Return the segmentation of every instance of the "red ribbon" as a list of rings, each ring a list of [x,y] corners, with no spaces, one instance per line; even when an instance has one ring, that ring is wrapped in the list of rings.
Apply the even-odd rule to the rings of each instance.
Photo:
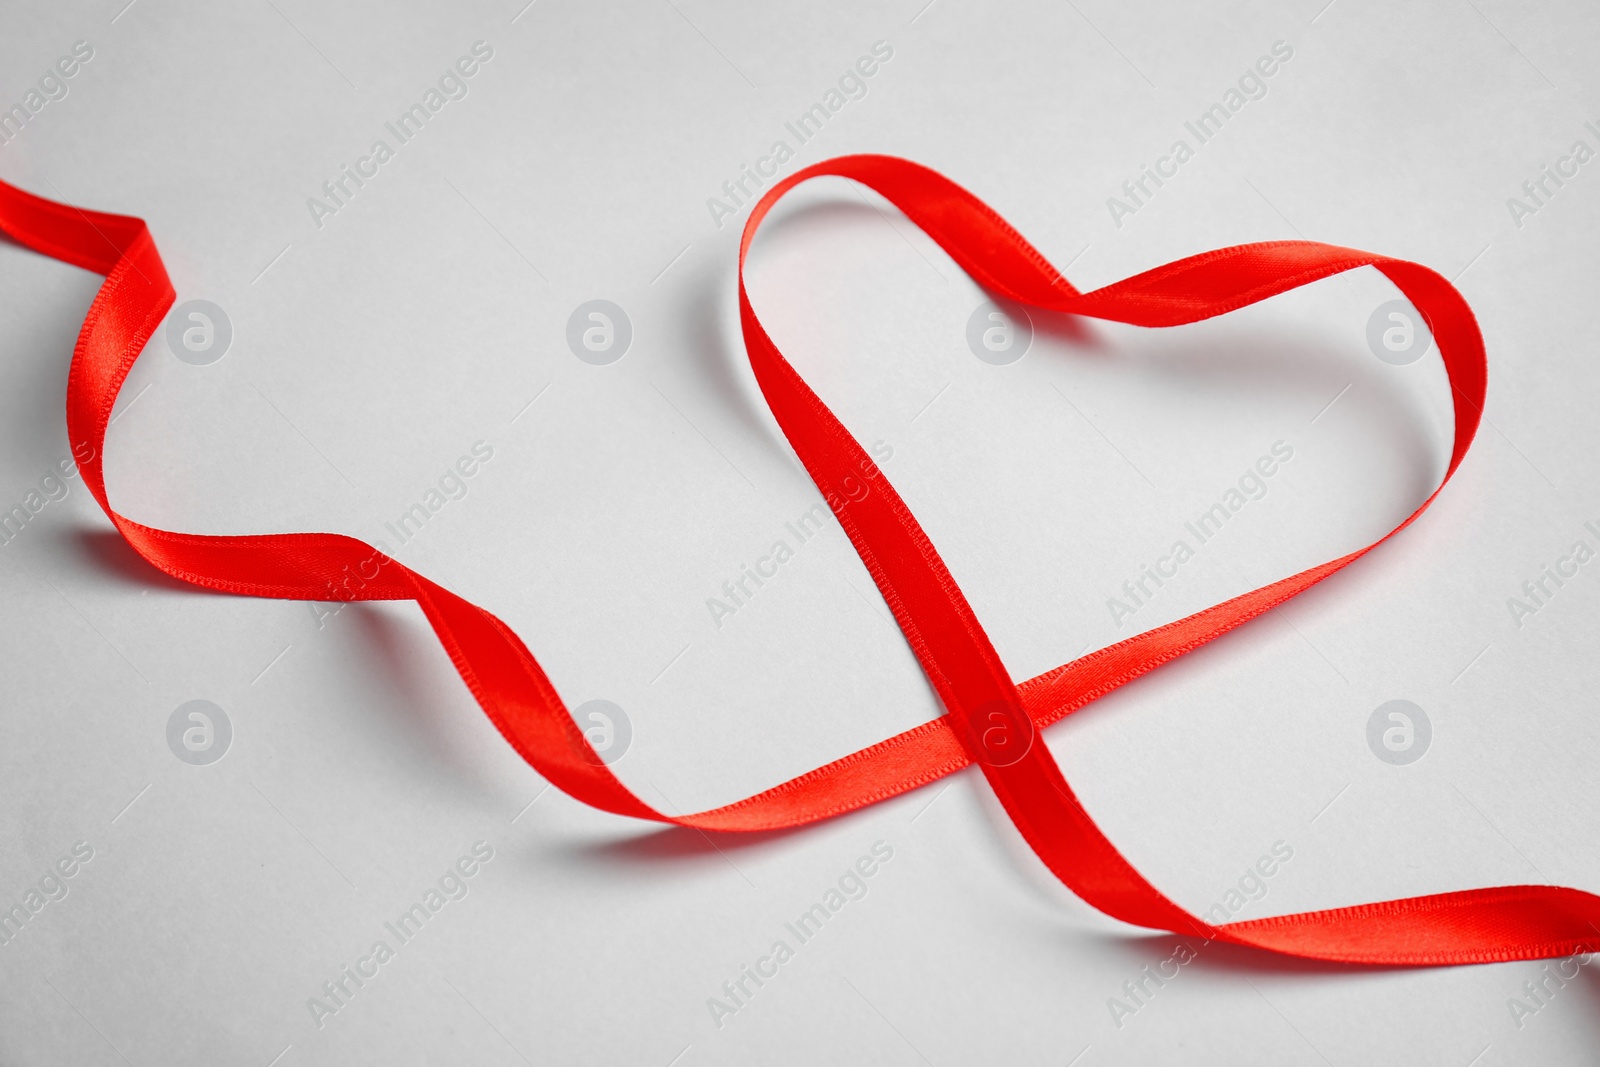
[[[737,803],[688,816],[660,813],[632,795],[593,751],[527,647],[502,621],[357,539],[331,533],[214,537],[159,530],[134,522],[110,508],[103,481],[102,445],[115,400],[129,370],[173,302],[174,292],[144,221],[50,202],[0,182],[0,230],[37,251],[106,275],[79,334],[68,379],[67,430],[90,492],[134,550],[162,571],[183,581],[229,594],[304,600],[416,600],[468,688],[505,738],[538,772],[572,797],[609,812],[711,831],[760,831],[805,825],[897,795],[976,763],[1026,842],[1063,884],[1100,911],[1130,923],[1316,959],[1383,965],[1463,964],[1572,955],[1600,945],[1600,896],[1557,886],[1517,886],[1461,891],[1213,926],[1170,901],[1125,859],[1083,808],[1036,731],[1127,682],[1254,618],[1360,558],[1416,519],[1454,474],[1475,434],[1485,393],[1486,363],[1481,335],[1466,301],[1441,275],[1414,263],[1312,242],[1274,242],[1221,249],[1172,263],[1095,291],[1081,294],[987,205],[927,167],[889,157],[860,154],[808,166],[772,188],[753,209],[740,241],[739,311],[751,366],[772,413],[862,558],[947,710],[941,717]],[[1452,386],[1456,439],[1441,484],[1416,511],[1375,544],[1090,654],[1018,685],[1010,678],[969,605],[927,536],[877,465],[780,353],[755,314],[744,284],[743,262],[759,225],[775,202],[798,183],[826,174],[851,178],[886,196],[991,293],[1033,307],[1150,327],[1198,322],[1355,267],[1375,266],[1426,318]]]

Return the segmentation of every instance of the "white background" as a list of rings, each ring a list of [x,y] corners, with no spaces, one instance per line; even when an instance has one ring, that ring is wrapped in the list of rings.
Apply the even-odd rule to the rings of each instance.
[[[896,153],[936,167],[992,204],[1085,289],[1218,245],[1301,236],[1416,259],[1455,279],[1481,319],[1492,367],[1486,426],[1447,494],[1405,535],[1316,591],[1051,728],[1046,737],[1087,806],[1134,863],[1184,906],[1208,910],[1278,841],[1294,851],[1240,918],[1492,884],[1546,882],[1600,890],[1594,789],[1598,562],[1517,627],[1505,602],[1600,520],[1594,319],[1600,163],[1591,163],[1518,227],[1506,202],[1600,120],[1593,60],[1600,30],[1588,5],[1353,0],[1206,4],[904,2],[750,5],[694,0],[382,3],[8,2],[0,23],[0,108],[18,101],[80,39],[95,56],[0,154],[0,177],[46,196],[148,219],[180,294],[225,308],[235,340],[214,365],[179,362],[159,334],[127,383],[106,450],[113,503],[149,525],[216,534],[325,529],[387,542],[400,559],[502,616],[524,637],[571,706],[602,697],[626,709],[634,736],[616,771],[649,802],[683,812],[733,801],[932,717],[939,709],[864,570],[833,522],[720,628],[705,604],[817,501],[755,394],[738,336],[732,273],[742,209],[718,228],[706,203],[881,40],[894,54],[784,170],[848,151]],[[1176,943],[1102,918],[1051,882],[972,773],[789,835],[710,840],[604,816],[546,788],[485,721],[412,604],[344,608],[213,596],[164,579],[122,546],[78,482],[0,550],[0,905],[10,906],[79,840],[95,855],[0,954],[0,1062],[7,1064],[667,1064],[1579,1063],[1600,1032],[1600,988],[1587,972],[1518,1024],[1509,1004],[1540,963],[1389,972],[1303,964],[1212,946],[1118,1025],[1107,1002]],[[1020,363],[982,364],[964,338],[983,293],[904,219],[845,182],[816,182],[775,216],[750,265],[754,299],[773,336],[861,439],[893,448],[883,468],[923,521],[1017,679],[1374,540],[1428,494],[1449,452],[1450,410],[1436,354],[1396,368],[1368,350],[1366,320],[1394,291],[1370,271],[1328,281],[1208,324],[1156,334],[1089,323],[1080,337],[1041,330]],[[0,506],[18,502],[68,449],[61,411],[69,353],[97,276],[0,244]],[[1151,602],[1117,627],[1105,603],[1279,439],[1295,457]],[[320,1027],[306,1004],[478,840],[495,850],[469,887]],[[1105,203],[1280,40],[1294,55],[1197,156],[1119,228]],[[335,215],[314,224],[306,203],[480,39],[494,58]],[[894,859],[720,1027],[707,1005],[879,840]],[[1366,746],[1367,717],[1396,697],[1417,702],[1434,724],[1431,751],[1409,767],[1384,764]],[[595,297],[624,307],[635,337],[620,362],[591,367],[566,347],[568,314]],[[167,717],[197,697],[224,708],[235,736],[220,762],[190,767],[167,749]],[[397,548],[385,530],[480,439],[495,456],[413,542]]]

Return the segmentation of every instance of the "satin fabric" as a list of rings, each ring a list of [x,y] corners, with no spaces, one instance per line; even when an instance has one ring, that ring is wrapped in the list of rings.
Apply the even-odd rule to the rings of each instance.
[[[173,302],[174,292],[144,221],[55,203],[0,182],[0,229],[23,245],[107,277],[86,315],[72,358],[66,405],[67,429],[86,484],[117,530],[144,559],[174,578],[220,593],[329,602],[415,599],[475,699],[509,743],[545,778],[577,800],[619,815],[718,832],[765,831],[806,825],[895,796],[975,764],[1034,853],[1063,884],[1098,910],[1128,923],[1314,959],[1378,965],[1444,965],[1573,955],[1600,946],[1600,897],[1573,888],[1525,885],[1459,891],[1211,926],[1166,897],[1126,860],[1080,803],[1037,732],[1092,700],[1262,614],[1360,558],[1416,520],[1453,476],[1475,435],[1485,393],[1487,360],[1470,307],[1448,281],[1423,265],[1304,240],[1236,246],[1177,261],[1092,292],[1080,293],[985,203],[930,169],[893,157],[857,154],[806,167],[771,188],[751,212],[740,241],[738,298],[745,345],[756,380],[781,428],[865,563],[947,711],[941,717],[733,804],[686,816],[659,812],[635,796],[595,754],[534,657],[504,622],[357,539],[337,534],[298,533],[220,537],[154,529],[111,508],[103,480],[102,450],[113,404],[129,370]],[[1210,318],[1343,271],[1370,265],[1388,277],[1427,320],[1449,376],[1456,423],[1450,462],[1438,489],[1390,533],[1373,544],[1018,683],[1011,679],[934,546],[875,462],[792,368],[762,326],[745,286],[743,266],[753,238],[771,207],[795,185],[821,175],[853,179],[888,198],[992,294],[1033,307],[1147,327],[1177,326]]]

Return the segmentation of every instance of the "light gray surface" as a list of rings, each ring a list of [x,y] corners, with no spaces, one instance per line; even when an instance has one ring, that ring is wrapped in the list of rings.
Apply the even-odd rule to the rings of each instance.
[[[707,204],[882,40],[894,53],[783,170],[848,151],[894,152],[936,166],[999,209],[1084,288],[1219,245],[1300,236],[1418,259],[1459,280],[1490,345],[1489,421],[1451,490],[1405,535],[1321,589],[1052,728],[1047,737],[1092,813],[1156,885],[1197,911],[1219,902],[1276,843],[1291,851],[1244,917],[1527,880],[1600,889],[1600,808],[1594,800],[1597,562],[1518,627],[1506,602],[1600,519],[1594,301],[1600,163],[1590,163],[1519,227],[1506,201],[1597,124],[1594,13],[1578,2],[1124,4],[569,2],[443,4],[112,1],[6,6],[0,34],[0,107],[19,100],[81,39],[95,55],[0,153],[0,177],[47,195],[148,218],[180,294],[224,308],[234,339],[220,361],[192,366],[157,338],[130,378],[107,448],[112,499],[136,520],[188,531],[335,530],[374,540],[481,440],[494,456],[397,556],[503,616],[525,638],[568,701],[613,700],[633,728],[618,774],[648,800],[681,811],[732,801],[937,714],[931,693],[837,525],[811,540],[720,627],[705,603],[817,502],[755,395],[738,340],[732,277],[740,211],[717,227]],[[19,1064],[678,1063],[1579,1063],[1600,1031],[1589,974],[1518,1024],[1509,1005],[1540,964],[1353,973],[1209,947],[1119,1026],[1108,1003],[1175,944],[1099,917],[1047,879],[973,773],[803,832],[748,841],[659,834],[548,793],[479,713],[412,605],[344,608],[216,597],[166,582],[124,549],[77,481],[1,550],[0,904],[17,900],[80,841],[94,854],[0,954],[0,1063]],[[1395,294],[1377,276],[1343,276],[1221,320],[1160,335],[1093,325],[1085,342],[1038,330],[1024,359],[1001,367],[974,358],[965,331],[984,295],[918,231],[846,182],[802,189],[754,254],[750,282],[769,330],[862,440],[893,449],[883,466],[933,536],[1017,678],[1365,543],[1403,517],[1443,470],[1451,418],[1437,355],[1392,367],[1367,348],[1368,317]],[[0,504],[19,502],[68,452],[61,410],[69,350],[97,278],[0,244]],[[1116,626],[1105,603],[1279,440],[1294,459],[1146,605]],[[1106,204],[1280,40],[1294,51],[1254,99],[1119,228]],[[479,40],[494,57],[320,229],[306,205]],[[596,367],[568,350],[568,315],[595,298],[623,307],[633,330],[624,358]],[[1395,698],[1425,709],[1433,734],[1425,759],[1396,767],[1368,750],[1368,718]],[[168,719],[197,698],[223,709],[233,733],[224,758],[196,767],[168,749]],[[784,930],[880,840],[894,857],[804,946]],[[481,840],[494,854],[409,944],[385,930]],[[320,1027],[306,1002],[381,939],[396,955]],[[707,1004],[781,938],[795,955],[720,1027]]]

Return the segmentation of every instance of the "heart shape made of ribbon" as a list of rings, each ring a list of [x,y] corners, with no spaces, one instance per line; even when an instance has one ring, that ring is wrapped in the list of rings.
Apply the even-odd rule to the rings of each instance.
[[[87,487],[128,544],[152,565],[183,582],[234,595],[328,601],[416,600],[467,687],[508,742],[545,778],[579,801],[621,815],[715,832],[769,831],[812,823],[904,793],[975,763],[1032,851],[1065,886],[1103,913],[1128,923],[1313,959],[1373,965],[1428,966],[1567,956],[1600,948],[1600,896],[1563,886],[1521,885],[1458,891],[1219,925],[1209,924],[1168,899],[1126,860],[1080,804],[1038,731],[1106,693],[1268,611],[1365,555],[1409,525],[1431,504],[1459,467],[1478,426],[1486,389],[1486,359],[1481,335],[1468,304],[1447,280],[1424,265],[1302,240],[1227,247],[1168,264],[1091,292],[1080,293],[988,205],[927,167],[884,155],[853,155],[806,167],[773,186],[751,210],[739,246],[739,311],[747,353],[758,385],[785,435],[859,553],[946,709],[940,717],[733,804],[694,814],[661,813],[635,797],[594,751],[533,656],[503,621],[357,539],[332,533],[208,536],[155,529],[126,518],[109,505],[103,474],[103,443],[118,391],[176,296],[144,221],[49,201],[0,182],[0,230],[29,248],[106,276],[78,335],[68,379],[65,421]],[[1022,305],[1146,327],[1176,326],[1211,318],[1344,271],[1370,265],[1385,275],[1428,321],[1451,385],[1456,430],[1449,465],[1439,485],[1415,511],[1374,544],[1089,654],[1025,682],[1013,682],[929,538],[871,457],[788,363],[760,323],[744,283],[744,262],[755,234],[776,201],[801,182],[824,175],[853,179],[886,197],[990,293]]]

